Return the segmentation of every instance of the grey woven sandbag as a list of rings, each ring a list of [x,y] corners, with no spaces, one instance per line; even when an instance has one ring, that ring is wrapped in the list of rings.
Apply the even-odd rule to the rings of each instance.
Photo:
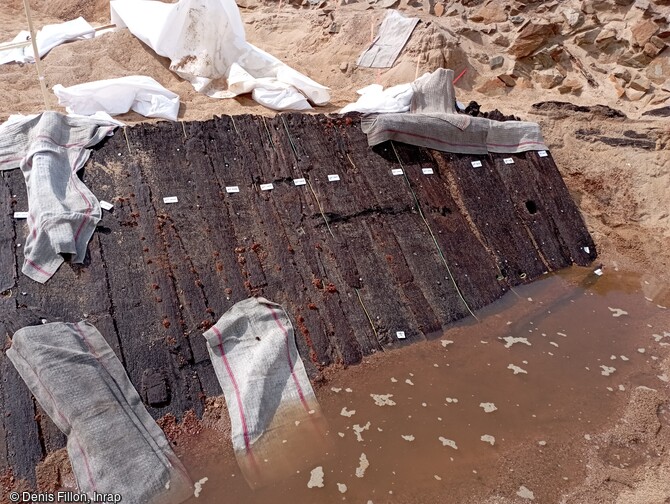
[[[362,131],[367,134],[369,145],[373,146],[386,141],[391,140],[447,152],[477,155],[483,155],[490,152],[501,153],[516,153],[531,150],[547,150],[538,123],[515,121],[502,122],[455,113],[455,93],[453,85],[453,70],[438,69],[432,73],[423,75],[412,84],[413,96],[409,113],[395,113],[364,117],[361,121]]]
[[[15,333],[7,355],[42,407],[67,438],[67,450],[79,490],[90,495],[94,492],[121,494],[123,504],[179,504],[193,494],[192,484],[187,473],[172,451],[162,431],[146,410],[119,360],[97,329],[86,322],[72,323],[55,322],[21,329]]]
[[[230,417],[233,448],[240,467],[250,486],[259,487],[292,475],[310,465],[328,449],[324,436],[326,425],[296,346],[292,324],[282,307],[263,298],[251,298],[234,304],[204,335],[207,341],[209,353],[218,379],[224,393]]]
[[[93,119],[67,116],[54,112],[44,112],[35,116],[28,116],[17,121],[3,124],[0,130],[0,170],[20,168],[26,181],[29,209],[28,225],[29,231],[24,247],[25,260],[21,271],[33,280],[44,283],[52,276],[64,261],[64,256],[71,258],[72,262],[83,263],[87,245],[101,216],[100,203],[77,175],[90,155],[90,148],[112,133],[116,125]]]
[[[481,155],[488,153],[487,140],[489,125],[489,119],[470,118],[468,126],[464,131],[445,118],[439,118],[432,115],[405,113],[394,113],[392,114],[381,114],[375,117],[365,117],[361,119],[361,127],[363,132],[367,134],[368,144],[372,146],[391,140],[404,143],[446,152]]]

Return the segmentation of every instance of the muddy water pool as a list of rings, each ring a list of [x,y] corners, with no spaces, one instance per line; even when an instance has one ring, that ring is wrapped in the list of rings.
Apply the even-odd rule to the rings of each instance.
[[[220,432],[206,431],[177,449],[195,479],[207,478],[195,502],[218,503],[312,503],[345,502],[366,503],[473,502],[495,493],[522,501],[551,502],[584,479],[586,467],[582,449],[594,434],[609,426],[618,416],[634,387],[668,388],[669,377],[660,366],[670,347],[670,295],[666,286],[657,279],[613,271],[597,276],[590,270],[573,268],[515,289],[498,302],[478,312],[479,322],[468,319],[434,340],[375,354],[356,367],[329,373],[328,381],[315,389],[328,426],[326,447],[321,457],[305,466],[298,462],[292,476],[258,490],[250,490],[236,464],[229,443]],[[300,439],[288,440],[299,447]]]

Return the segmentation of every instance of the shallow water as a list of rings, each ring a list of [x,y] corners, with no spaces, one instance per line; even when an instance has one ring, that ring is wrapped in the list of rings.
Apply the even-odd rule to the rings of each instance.
[[[498,302],[478,312],[479,322],[465,320],[436,340],[374,355],[362,364],[334,374],[332,380],[315,391],[328,423],[329,452],[291,477],[252,492],[235,464],[230,446],[218,447],[214,436],[202,434],[182,457],[196,480],[207,477],[196,503],[294,503],[335,502],[378,503],[460,502],[489,495],[496,489],[504,496],[533,495],[539,502],[551,502],[585,476],[585,461],[579,459],[579,447],[595,433],[612,424],[634,386],[667,387],[666,377],[656,367],[670,340],[670,311],[663,307],[669,293],[662,284],[634,275],[608,271],[600,278],[588,270],[574,268],[516,289]],[[543,468],[535,474],[516,470],[519,458]],[[361,454],[370,466],[361,472]],[[321,466],[324,486],[319,488],[321,470],[309,471]]]

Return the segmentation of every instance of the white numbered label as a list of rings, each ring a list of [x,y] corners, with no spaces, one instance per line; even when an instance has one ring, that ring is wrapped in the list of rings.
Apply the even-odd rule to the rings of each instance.
[[[304,178],[297,178],[299,179],[294,179],[294,185],[297,186],[306,185],[306,179]]]
[[[398,168],[399,169],[392,169],[391,171],[392,175],[396,176],[401,175],[403,174],[403,170]]]
[[[482,162],[478,160],[476,161],[472,161],[471,163],[472,167],[478,168],[476,167],[482,167]]]
[[[405,332],[403,331],[397,331],[396,334],[397,338],[400,339],[405,339],[406,337]]]
[[[512,158],[504,158],[503,160],[506,165],[514,164],[514,159]]]
[[[329,182],[340,181],[340,176],[337,174],[331,174],[329,175],[328,176],[328,180]]]
[[[239,191],[240,191],[238,186],[227,186],[226,188],[226,192],[229,193],[239,193]]]
[[[112,203],[102,200],[101,199],[100,204],[101,208],[108,211],[112,209],[114,206]]]
[[[261,184],[260,187],[261,190],[264,191],[272,190],[273,189],[273,185],[272,183],[268,183],[266,184]]]
[[[427,168],[422,168],[422,173],[425,175],[430,175],[434,174],[434,172],[433,168],[429,168],[429,167]]]
[[[548,155],[546,151],[542,150],[538,152],[539,157],[547,157],[547,155]]]
[[[173,196],[169,197],[164,197],[163,199],[164,203],[169,204],[178,202],[178,198],[176,196]]]
[[[28,212],[23,211],[14,212],[14,214],[13,215],[15,219],[27,219],[28,217]]]

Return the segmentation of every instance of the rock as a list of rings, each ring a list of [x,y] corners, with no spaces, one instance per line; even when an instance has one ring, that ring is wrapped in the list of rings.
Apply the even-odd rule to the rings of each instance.
[[[649,9],[650,5],[650,4],[649,0],[636,0],[634,6],[634,7],[639,9],[645,12]]]
[[[348,63],[346,62],[342,62],[339,67],[342,72],[346,72],[348,68]]]
[[[260,3],[256,0],[236,0],[236,4],[241,8],[248,9],[254,9],[258,7]]]
[[[532,59],[535,69],[546,69],[551,68],[555,66],[555,61],[550,54],[546,49],[542,49],[533,55]]]
[[[617,32],[611,29],[603,29],[598,35],[595,40],[595,44],[601,48],[608,45],[616,40]]]
[[[509,46],[509,42],[508,38],[501,34],[498,34],[492,41],[492,43],[503,47],[507,47]]]
[[[542,2],[536,9],[536,13],[543,13],[548,11],[554,8],[558,5],[559,1],[553,0],[555,1],[547,2]]]
[[[400,0],[382,0],[379,4],[379,6],[385,9],[390,9],[398,7],[400,3]]]
[[[586,14],[593,14],[595,11],[592,0],[588,0],[582,2],[581,10]]]
[[[625,94],[627,98],[631,101],[637,101],[641,99],[646,93],[646,91],[641,91],[629,88],[625,90]]]
[[[516,81],[517,83],[516,88],[519,89],[535,89],[531,80],[523,77],[521,77]]]
[[[484,94],[488,96],[501,96],[505,94],[507,87],[501,80],[497,78],[493,78],[486,81],[482,85],[475,89],[478,92]]]
[[[526,5],[527,2],[517,1],[516,1],[510,5],[509,15],[513,16],[517,15],[521,12],[525,11],[527,6]]]
[[[613,84],[618,98],[621,98],[625,93],[624,83],[622,79],[618,78],[613,75],[609,75],[609,79],[612,83]]]
[[[670,58],[658,58],[649,65],[646,69],[645,75],[654,83],[660,85],[665,83],[668,75],[670,75]]]
[[[642,20],[635,25],[631,29],[634,41],[639,47],[644,47],[647,42],[657,33],[659,29],[658,25],[654,22],[648,19]]]
[[[434,12],[435,16],[440,17],[444,14],[445,10],[445,8],[444,4],[440,3],[439,3],[434,6]]]
[[[514,87],[516,84],[516,80],[513,75],[507,74],[501,74],[496,77],[500,80],[508,87]]]
[[[613,73],[614,76],[621,79],[626,83],[630,82],[632,77],[630,71],[627,69],[618,67]]]
[[[504,2],[496,1],[489,1],[474,12],[469,18],[471,21],[489,24],[507,21],[507,15],[504,9],[505,5]]]
[[[580,25],[584,22],[584,15],[580,12],[576,10],[571,8],[567,8],[561,13],[568,25],[572,28],[574,28]]]
[[[510,21],[515,24],[522,24],[525,20],[525,18],[521,16],[517,15],[513,15],[509,17],[509,19]]]
[[[642,75],[638,74],[629,82],[629,87],[633,89],[646,92],[651,88],[651,81]]]
[[[594,44],[596,39],[601,31],[602,30],[598,28],[597,28],[581,33],[575,36],[574,40],[575,44],[580,46],[585,45],[589,45]]]
[[[629,51],[620,56],[618,62],[621,65],[636,68],[644,68],[651,62],[651,58],[642,51],[636,54],[632,53]]]
[[[583,89],[583,85],[579,80],[572,78],[574,79],[568,79],[564,80],[562,84],[558,87],[558,91],[562,94],[573,93],[577,94]]]
[[[521,58],[530,55],[537,49],[543,45],[558,32],[558,25],[555,23],[537,23],[529,22],[526,26],[522,28],[509,50],[510,54],[517,58]]]
[[[555,87],[562,83],[565,78],[557,69],[548,69],[550,70],[537,71],[533,73],[533,80],[539,84],[543,89],[550,89]]]
[[[589,66],[591,68],[595,71],[602,74],[607,75],[609,72],[601,67],[592,62]]]
[[[652,36],[649,40],[645,45],[643,50],[644,54],[645,54],[651,58],[654,58],[664,50],[666,46],[666,44],[662,39],[657,36]]]
[[[662,50],[662,48],[658,48],[658,47],[651,43],[646,43],[643,49],[644,54],[652,58],[656,57]]]
[[[330,25],[328,32],[331,34],[339,33],[340,29],[340,25],[338,23],[334,22]]]
[[[504,57],[499,55],[494,57],[489,60],[489,64],[491,69],[494,69],[502,66],[504,62]]]

